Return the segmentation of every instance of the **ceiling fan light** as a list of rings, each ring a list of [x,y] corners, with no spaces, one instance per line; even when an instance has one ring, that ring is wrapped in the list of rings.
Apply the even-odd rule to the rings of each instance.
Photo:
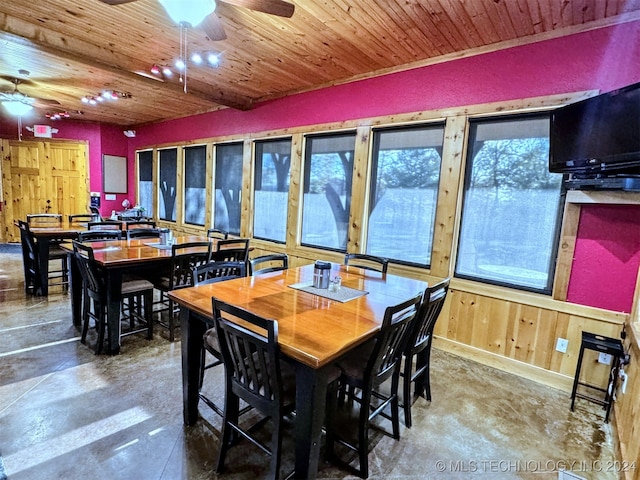
[[[210,65],[214,67],[218,67],[220,62],[220,58],[218,54],[211,53],[207,55],[207,60]]]
[[[175,67],[179,70],[184,70],[185,66],[185,62],[181,59],[177,59],[175,63]]]
[[[203,60],[201,55],[198,53],[194,53],[191,58],[192,61],[196,64],[201,64]]]
[[[214,0],[159,0],[160,4],[164,7],[168,14],[175,23],[183,23],[195,26],[199,24],[216,9],[216,5]]]
[[[9,114],[16,116],[21,116],[26,114],[32,110],[33,106],[20,101],[12,100],[4,100],[2,104]]]
[[[173,74],[172,70],[168,67],[163,67],[162,74],[168,77],[169,77],[173,75]]]

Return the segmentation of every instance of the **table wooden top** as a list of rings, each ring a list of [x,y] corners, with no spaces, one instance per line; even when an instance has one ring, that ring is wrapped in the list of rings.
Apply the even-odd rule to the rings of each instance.
[[[171,248],[159,248],[151,245],[160,243],[158,238],[140,238],[139,239],[123,240],[114,240],[87,242],[93,249],[95,260],[102,266],[108,268],[130,266],[137,263],[142,263],[161,260],[167,260],[171,258],[172,252]],[[179,236],[175,238],[177,244],[195,242],[208,241],[210,242],[214,240],[203,236],[191,235]],[[69,251],[73,250],[72,243],[66,243],[61,246]]]
[[[168,295],[181,305],[207,317],[212,317],[212,296],[231,304],[244,308],[266,318],[277,319],[279,326],[279,342],[283,353],[313,368],[318,368],[331,362],[347,351],[371,337],[379,330],[387,307],[411,298],[426,289],[428,283],[413,279],[389,274],[383,276],[376,272],[369,272],[356,267],[349,267],[332,264],[331,278],[340,274],[344,286],[369,292],[368,294],[343,303],[290,287],[290,285],[313,281],[313,265],[251,277],[242,278],[171,291]]]
[[[62,235],[71,236],[76,235],[81,232],[87,230],[87,222],[73,222],[71,223],[64,219],[61,223],[53,222],[49,224],[43,223],[33,224],[29,226],[29,229],[32,234],[37,237]]]

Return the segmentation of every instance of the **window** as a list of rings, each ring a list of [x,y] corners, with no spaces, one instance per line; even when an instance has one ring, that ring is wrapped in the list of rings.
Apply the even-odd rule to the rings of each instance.
[[[549,114],[539,114],[506,118],[471,121],[470,127],[461,228],[459,237],[456,276],[545,293],[551,293],[561,216],[562,202],[561,188],[562,176],[548,172],[549,144]]]
[[[176,221],[176,197],[177,191],[176,187],[177,169],[177,148],[159,150],[159,217],[161,220]]]
[[[235,235],[240,235],[241,206],[243,143],[222,144],[216,147],[214,223],[214,228],[226,231]]]
[[[355,141],[356,133],[348,133],[307,137],[305,153],[303,213],[302,224],[302,244],[317,247],[346,251],[348,226],[351,198]]]
[[[145,210],[143,210],[145,216],[153,216],[153,151],[151,150],[138,152],[137,156],[138,162],[138,205]]]
[[[185,223],[203,226],[205,225],[206,181],[206,146],[202,146],[184,147],[184,218]]]
[[[368,254],[385,257],[403,263],[425,266],[430,265],[444,132],[444,124],[403,128],[393,128],[374,131],[373,143],[372,168],[366,250]]]
[[[285,243],[286,239],[286,227],[291,156],[291,139],[282,140],[255,141],[255,165],[253,237],[262,239]]]

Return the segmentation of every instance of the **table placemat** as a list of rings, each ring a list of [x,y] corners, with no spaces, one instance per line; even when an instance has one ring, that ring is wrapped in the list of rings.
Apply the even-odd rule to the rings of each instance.
[[[160,249],[171,249],[172,247],[172,245],[159,243],[155,242],[157,243],[143,243],[147,246],[148,246]]]
[[[300,283],[289,285],[289,287],[307,292],[316,295],[343,303],[360,297],[368,294],[369,292],[342,286],[341,285],[338,291],[332,291],[328,289],[321,289],[313,287],[313,284],[309,282]]]

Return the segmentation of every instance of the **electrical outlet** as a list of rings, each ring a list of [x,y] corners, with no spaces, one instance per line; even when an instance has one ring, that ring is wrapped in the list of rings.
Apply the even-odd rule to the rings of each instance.
[[[556,349],[557,351],[562,353],[566,353],[568,345],[568,340],[563,338],[558,338],[557,341],[556,345]]]
[[[602,364],[609,365],[611,364],[612,357],[610,354],[604,353],[599,353],[598,362]]]

